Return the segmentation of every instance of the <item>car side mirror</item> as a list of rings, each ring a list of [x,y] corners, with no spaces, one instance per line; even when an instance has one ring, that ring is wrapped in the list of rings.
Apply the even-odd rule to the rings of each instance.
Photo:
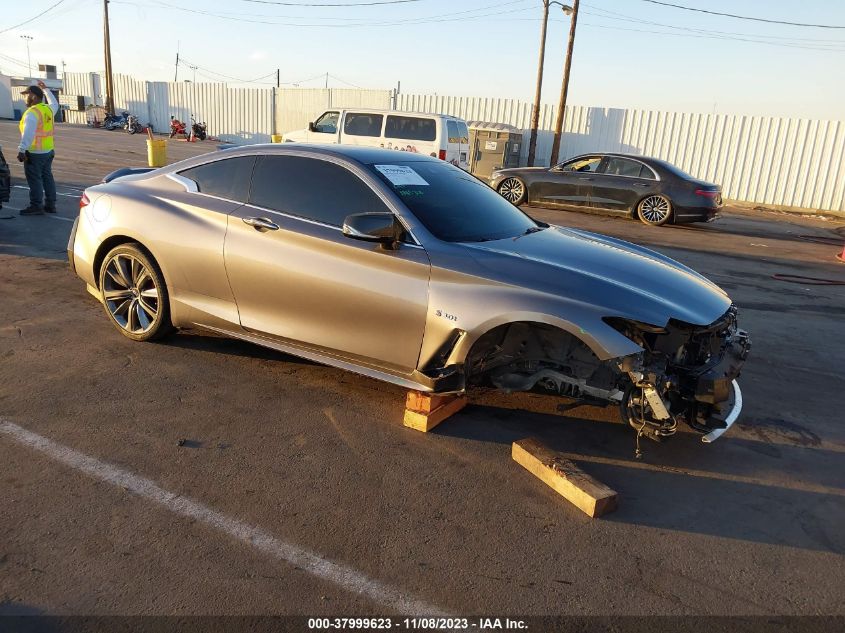
[[[314,122],[309,122],[308,125],[308,131],[311,132],[316,132],[317,130]]]
[[[350,214],[345,218],[342,231],[344,235],[352,239],[378,243],[385,245],[391,245],[399,241],[401,234],[400,226],[392,213],[386,212]]]

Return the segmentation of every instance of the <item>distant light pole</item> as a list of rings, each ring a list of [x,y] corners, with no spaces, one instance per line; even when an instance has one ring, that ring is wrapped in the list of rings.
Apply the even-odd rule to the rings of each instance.
[[[189,67],[193,72],[193,83],[196,83],[196,74],[197,66],[191,65]]]
[[[532,111],[530,127],[531,132],[529,144],[528,161],[528,166],[534,166],[539,122],[539,114],[541,106],[541,97],[544,68],[544,61],[546,42],[546,37],[549,13],[549,7],[554,4],[561,6],[564,12],[571,12],[572,8],[554,0],[542,0],[543,4],[543,17],[541,27],[539,56],[535,95]]]
[[[30,51],[30,43],[33,39],[33,36],[24,35],[20,35],[21,39],[25,40],[26,44],[27,51],[28,69],[29,78],[32,78],[31,64]]]
[[[571,22],[566,57],[561,92],[556,121],[554,137],[551,153],[550,161],[550,165],[554,165],[557,161],[560,149],[561,138],[570,74],[571,63],[573,52],[579,4],[579,0],[574,0],[572,8],[564,7],[564,11],[571,15]]]

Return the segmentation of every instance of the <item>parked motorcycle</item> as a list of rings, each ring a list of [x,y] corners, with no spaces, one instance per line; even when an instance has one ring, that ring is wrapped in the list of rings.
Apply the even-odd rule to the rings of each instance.
[[[119,114],[112,115],[108,113],[103,121],[102,127],[108,130],[113,130],[121,128],[125,128],[129,115],[129,111],[124,111]]]
[[[185,123],[177,119],[173,116],[171,116],[170,121],[170,138],[174,137],[181,134],[187,136],[186,126]]]
[[[192,126],[192,135],[196,138],[202,141],[206,140],[207,136],[207,127],[205,122],[196,122],[193,115],[191,116]]]
[[[134,134],[138,133],[143,132],[144,128],[140,123],[137,116],[129,114],[127,118],[124,128],[129,134]]]

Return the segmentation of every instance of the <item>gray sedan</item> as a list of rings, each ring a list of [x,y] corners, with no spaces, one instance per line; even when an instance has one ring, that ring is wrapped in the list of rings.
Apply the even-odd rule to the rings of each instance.
[[[425,392],[456,393],[484,383],[506,391],[540,389],[571,398],[619,404],[624,419],[641,434],[658,440],[673,434],[681,421],[712,442],[736,420],[742,404],[737,378],[749,348],[748,335],[737,327],[736,310],[725,292],[696,272],[656,252],[612,238],[535,221],[484,184],[459,169],[435,158],[368,148],[296,145],[251,146],[209,154],[155,170],[129,170],[85,191],[68,247],[69,262],[120,333],[138,342],[159,338],[176,328],[201,328]]]

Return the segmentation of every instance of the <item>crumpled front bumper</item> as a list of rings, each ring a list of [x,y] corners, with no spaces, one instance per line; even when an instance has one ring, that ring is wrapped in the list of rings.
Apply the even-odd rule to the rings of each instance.
[[[734,423],[738,418],[742,410],[743,402],[741,391],[737,381],[733,380],[731,384],[733,392],[729,401],[729,405],[725,414],[712,417],[717,419],[718,423],[724,423],[724,428],[717,428],[702,436],[701,441],[704,443],[711,443],[723,435]]]

